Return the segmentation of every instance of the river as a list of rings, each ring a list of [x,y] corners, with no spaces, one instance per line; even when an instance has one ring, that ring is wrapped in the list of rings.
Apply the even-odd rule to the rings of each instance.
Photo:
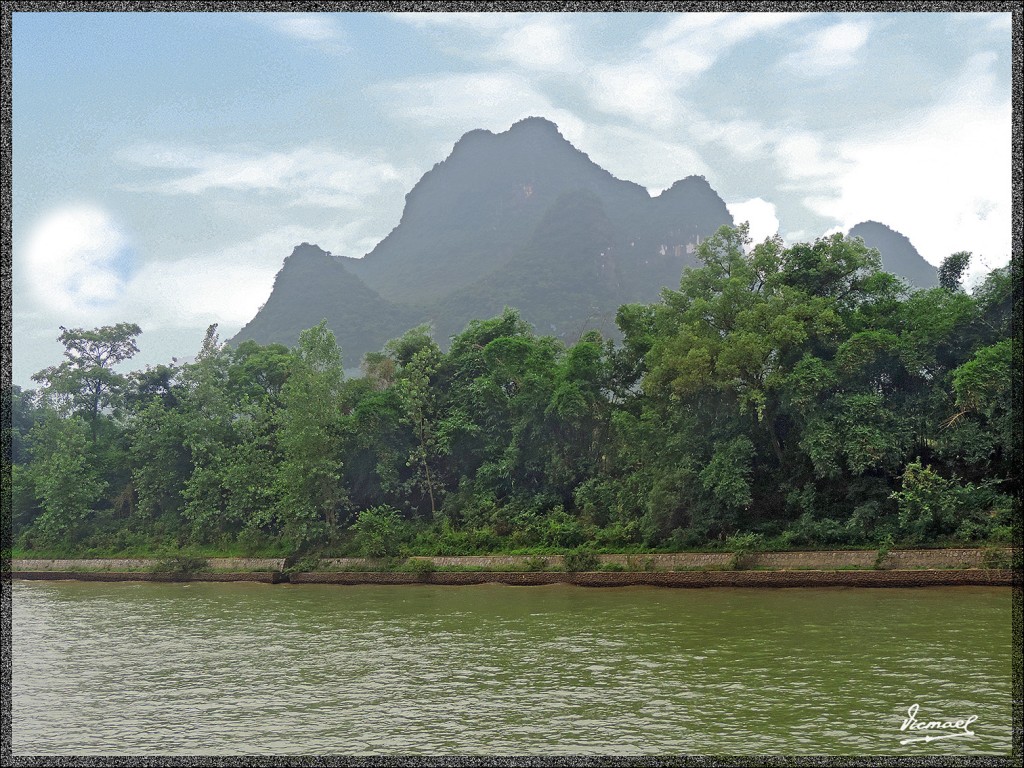
[[[697,589],[474,586],[470,587],[116,583],[17,581],[13,582],[13,748],[15,754],[233,755],[238,754],[602,755],[751,754],[868,755],[1009,754],[1011,738],[1011,589],[975,587],[904,589]],[[959,736],[901,744],[907,738],[958,731],[900,729],[914,703],[918,722],[977,718]]]

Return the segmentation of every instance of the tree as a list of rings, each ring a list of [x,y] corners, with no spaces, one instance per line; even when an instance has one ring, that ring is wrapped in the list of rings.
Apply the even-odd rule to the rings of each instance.
[[[282,456],[279,474],[281,493],[281,517],[295,539],[305,544],[334,533],[349,498],[341,482],[343,465],[340,401],[343,378],[341,355],[335,337],[324,322],[302,332],[294,352],[293,368],[281,391],[282,406],[278,413],[278,440]]]
[[[415,434],[415,447],[409,457],[409,465],[417,468],[421,488],[425,489],[430,505],[431,519],[436,513],[435,481],[430,467],[439,451],[437,435],[437,390],[432,386],[431,377],[437,373],[442,355],[436,343],[429,339],[429,344],[424,345],[414,353],[402,367],[400,377],[397,383],[398,391],[405,410],[405,415]]]
[[[113,371],[114,366],[130,358],[137,352],[136,338],[142,331],[135,323],[121,323],[91,330],[78,328],[68,329],[62,326],[58,339],[65,348],[64,355],[66,360],[57,366],[47,368],[33,375],[33,380],[42,383],[46,388],[44,395],[54,400],[59,406],[76,413],[83,413],[90,424],[93,443],[97,440],[100,410],[117,405],[125,384],[125,378]]]
[[[971,252],[961,251],[950,255],[943,260],[939,270],[939,283],[941,288],[953,292],[962,291],[961,282],[963,274],[969,264],[972,256]]]
[[[80,417],[62,418],[56,413],[50,410],[29,434],[29,442],[34,460],[31,471],[37,494],[42,501],[43,513],[36,521],[36,526],[45,539],[51,542],[67,541],[78,525],[86,519],[106,488],[106,484],[93,464],[89,451],[88,428]]]

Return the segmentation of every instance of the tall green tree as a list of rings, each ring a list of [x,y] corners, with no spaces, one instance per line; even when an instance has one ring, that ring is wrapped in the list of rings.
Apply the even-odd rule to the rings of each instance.
[[[80,416],[62,417],[51,409],[29,433],[29,443],[34,459],[31,469],[31,476],[37,495],[42,501],[43,512],[35,522],[35,527],[47,543],[69,543],[78,528],[88,519],[107,486],[95,464],[88,425]]]
[[[33,375],[33,380],[45,385],[44,394],[64,409],[84,415],[91,427],[92,441],[96,441],[101,410],[118,406],[126,381],[125,377],[113,371],[115,366],[129,359],[139,351],[135,340],[142,332],[138,325],[130,322],[88,330],[80,328],[68,329],[62,326],[58,339],[64,347],[64,361],[59,365],[47,368]]]
[[[348,505],[348,494],[342,483],[344,435],[342,429],[341,399],[343,375],[341,354],[334,335],[323,321],[315,327],[302,332],[293,354],[293,367],[281,391],[282,406],[278,413],[277,437],[282,457],[278,475],[281,492],[281,518],[290,534],[299,542],[307,544],[328,538],[335,534]]]

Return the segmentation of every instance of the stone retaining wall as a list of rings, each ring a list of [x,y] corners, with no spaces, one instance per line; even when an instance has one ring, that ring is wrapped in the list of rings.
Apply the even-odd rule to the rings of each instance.
[[[356,585],[361,584],[398,585],[402,584],[467,585],[490,583],[524,586],[552,584],[569,584],[594,587],[655,586],[689,588],[712,587],[910,587],[933,586],[1012,586],[1014,571],[999,569],[973,569],[969,570],[801,571],[720,571],[642,572],[439,572],[420,574],[401,572],[315,572],[290,574],[289,581],[294,584],[327,584]]]
[[[421,583],[452,586],[494,583],[522,586],[565,584],[594,587],[649,586],[690,588],[711,587],[912,587],[935,586],[1012,586],[1015,571],[1000,569],[941,570],[751,571],[605,572],[537,572],[519,571],[437,572],[421,574],[406,572],[354,572],[322,571],[287,575],[278,572],[194,573],[190,574],[116,571],[14,571],[13,578],[32,580],[72,580],[102,582],[237,582],[357,585],[363,584],[394,585]]]
[[[877,550],[838,550],[834,551],[800,551],[751,553],[744,560],[744,568],[809,569],[822,569],[852,567],[873,568],[877,557]],[[620,565],[630,570],[673,570],[677,568],[730,568],[734,557],[732,552],[683,552],[663,554],[602,554],[596,556],[599,563]],[[884,568],[975,568],[983,566],[987,550],[980,548],[893,550],[887,554],[880,565]],[[511,556],[454,556],[418,557],[413,559],[430,561],[437,567],[471,567],[492,568],[525,567],[530,560],[544,560],[549,567],[563,567],[564,559],[562,555]],[[360,558],[325,559],[331,567],[352,568],[362,565],[372,565],[375,561]],[[1012,552],[1011,547],[1000,550],[1008,558]]]
[[[186,573],[114,571],[68,571],[46,570],[39,571],[17,570],[10,574],[15,578],[29,580],[67,580],[113,582],[134,581],[167,582],[251,582],[275,584],[286,580],[283,574],[276,572],[251,572],[217,573],[206,572]]]
[[[96,570],[115,571],[138,570],[149,570],[161,561],[157,558],[137,559],[104,559],[55,560],[31,559],[15,559],[11,561],[12,571],[53,571]],[[207,568],[217,570],[256,571],[280,571],[284,569],[284,559],[262,558],[206,558]]]
[[[876,550],[840,550],[836,551],[803,551],[751,553],[743,561],[744,568],[800,569],[873,568],[877,555]],[[677,569],[730,569],[734,556],[731,552],[685,552],[665,554],[597,554],[598,563],[619,565],[629,571],[671,571]],[[879,566],[884,569],[940,568],[981,568],[990,550],[978,548],[895,550],[888,553]],[[146,570],[156,566],[158,559],[23,560],[12,560],[12,570],[19,571]],[[564,558],[560,555],[539,556],[462,556],[417,557],[413,559],[433,562],[436,567],[525,568],[530,561],[544,560],[549,568],[563,568]],[[230,571],[284,571],[284,559],[262,558],[208,558],[208,569]],[[329,558],[322,561],[327,568],[342,569],[372,568],[380,562],[365,558]],[[1005,548],[999,551],[1009,558],[1013,549]]]

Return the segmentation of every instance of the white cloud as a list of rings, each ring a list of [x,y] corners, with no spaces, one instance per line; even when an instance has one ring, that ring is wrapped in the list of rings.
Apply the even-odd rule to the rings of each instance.
[[[307,43],[315,44],[324,51],[336,53],[346,51],[345,36],[336,20],[337,14],[328,15],[307,13],[252,13],[246,15],[252,20],[269,28],[286,37]]]
[[[519,23],[520,14],[512,13],[468,12],[446,12],[434,13],[403,12],[390,14],[392,19],[423,29],[452,27],[468,29],[478,31],[490,31],[501,30]]]
[[[478,73],[415,78],[382,86],[378,89],[395,115],[423,126],[451,128],[461,134],[471,129],[482,128],[497,132],[506,131],[511,124],[528,116],[543,116],[555,122],[566,137],[578,136],[583,130],[583,123],[570,111],[555,107],[552,101],[538,91],[528,79],[513,73]]]
[[[815,181],[829,183],[846,170],[849,165],[843,163],[828,147],[827,142],[820,136],[808,131],[784,132],[774,131],[773,148],[776,160],[782,164],[791,183],[804,189]]]
[[[570,28],[556,17],[535,18],[504,30],[499,40],[488,53],[489,57],[503,60],[528,70],[555,73],[563,76],[581,71],[585,65],[578,54]]]
[[[736,224],[749,221],[750,227],[750,236],[753,244],[757,244],[778,233],[780,223],[777,215],[776,206],[772,203],[757,197],[751,199],[727,204],[727,208],[732,215]]]
[[[385,233],[366,233],[364,221],[356,221],[340,226],[325,225],[314,227],[292,225],[275,228],[246,241],[207,252],[196,253],[180,259],[146,263],[140,268],[129,284],[125,302],[118,308],[123,316],[145,319],[137,321],[146,329],[155,330],[168,327],[189,328],[216,322],[221,324],[222,335],[233,334],[252,318],[270,295],[275,277],[284,260],[300,242],[314,243],[330,253],[365,253],[367,241],[376,244]]]
[[[578,148],[586,152],[593,161],[617,177],[643,185],[653,194],[658,194],[678,180],[691,175],[711,176],[711,169],[698,152],[690,145],[678,137],[664,138],[648,130],[627,126],[605,125],[589,125],[578,136],[565,133],[566,137]]]
[[[870,33],[870,25],[863,21],[844,21],[828,27],[811,35],[806,45],[783,59],[783,63],[795,72],[806,77],[816,77],[829,75],[840,69],[846,68],[856,63],[856,54],[867,43]]]
[[[588,67],[589,81],[586,91],[596,108],[606,113],[627,118],[646,127],[665,129],[680,123],[689,111],[679,97],[681,90],[714,65],[717,60],[735,46],[755,36],[773,32],[802,18],[802,13],[684,13],[671,15],[669,22],[643,39],[632,57],[625,60],[606,62],[592,61]]]
[[[982,53],[972,59],[962,73],[946,88],[947,97],[907,125],[892,126],[886,135],[856,138],[837,148],[848,167],[837,180],[838,193],[809,199],[811,209],[841,222],[842,230],[868,218],[881,221],[906,235],[925,258],[935,265],[951,253],[969,249],[992,265],[1005,264],[1010,253],[1011,109],[1008,97],[997,96],[990,67],[996,58]]]
[[[807,16],[805,13],[779,13],[771,12],[737,13],[728,12],[716,13],[689,13],[671,14],[669,23],[649,35],[644,42],[644,48],[660,49],[684,46],[716,55],[755,36],[778,30]]]
[[[411,175],[389,163],[336,152],[325,148],[305,147],[283,152],[216,152],[203,149],[144,146],[121,152],[122,160],[140,167],[178,173],[173,177],[154,182],[130,185],[130,189],[176,194],[200,195],[214,189],[283,193],[288,196],[290,205],[306,205],[328,208],[359,208],[368,197],[377,194],[382,185],[392,184],[400,186],[408,183]]]
[[[23,279],[30,285],[34,298],[42,305],[54,311],[72,316],[78,313],[111,305],[123,295],[132,265],[132,255],[128,239],[108,213],[94,206],[75,206],[56,211],[37,222],[28,239],[25,254]]]
[[[990,14],[982,14],[982,16],[991,17],[987,25],[989,30],[999,32],[1010,32],[1012,29],[1012,13],[994,13]]]

